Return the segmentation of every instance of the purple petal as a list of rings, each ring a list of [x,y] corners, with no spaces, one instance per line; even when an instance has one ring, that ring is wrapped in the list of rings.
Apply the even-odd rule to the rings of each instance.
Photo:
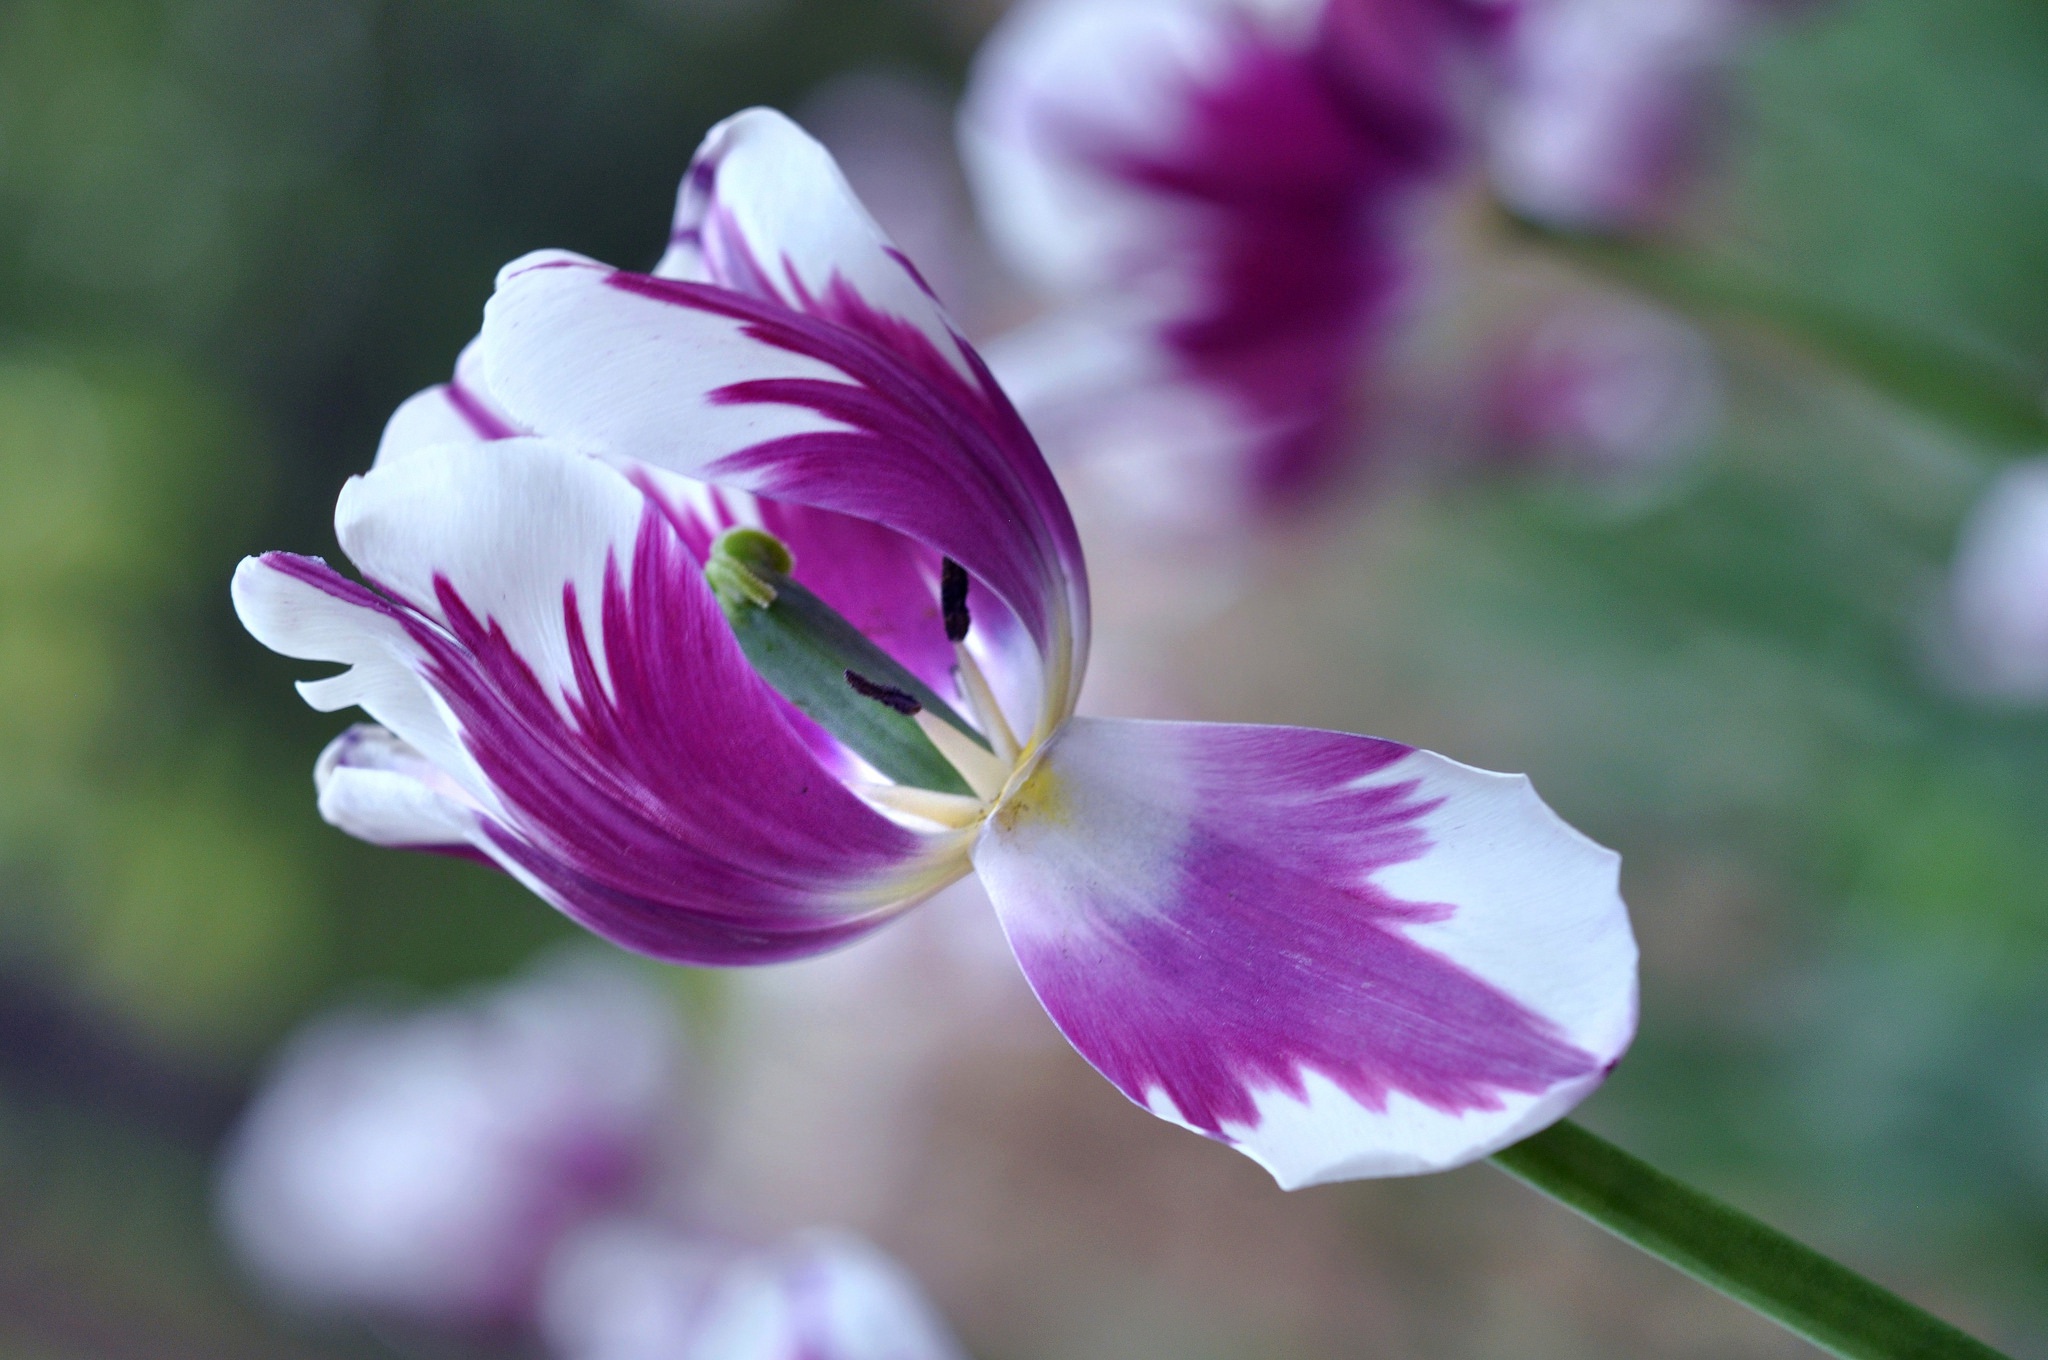
[[[608,466],[531,439],[425,449],[351,482],[340,513],[342,542],[385,595],[350,584],[320,563],[277,554],[244,568],[253,600],[265,574],[327,598],[347,617],[318,617],[318,634],[262,616],[259,637],[289,654],[355,662],[399,633],[417,674],[460,739],[461,765],[437,754],[434,762],[476,805],[473,845],[575,919],[629,948],[686,963],[747,963],[811,953],[864,933],[959,872],[937,840],[908,832],[871,810],[822,768],[743,656],[671,519]]]
[[[962,347],[966,375],[912,325],[874,308],[845,279],[837,279],[803,311],[725,288],[612,271],[587,261],[548,255],[511,265],[487,311],[483,340],[492,387],[517,415],[540,430],[623,463],[655,467],[880,524],[964,566],[1014,613],[1049,679],[1041,699],[1045,727],[1072,707],[1086,644],[1087,595],[1079,546],[1063,500],[1031,437],[976,355]]]
[[[1521,779],[1487,774],[1393,742],[1299,729],[1073,720],[1053,742],[1036,774],[991,818],[974,857],[1026,975],[1054,1020],[1082,1054],[1133,1100],[1169,1119],[1241,1147],[1290,1188],[1321,1181],[1442,1169],[1483,1155],[1550,1123],[1597,1086],[1628,1044],[1635,1018],[1635,947],[1616,885],[1617,859],[1561,823]]]

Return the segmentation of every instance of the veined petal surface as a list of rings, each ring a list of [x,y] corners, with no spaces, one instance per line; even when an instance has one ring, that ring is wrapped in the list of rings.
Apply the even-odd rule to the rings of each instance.
[[[866,806],[822,767],[743,656],[670,517],[610,466],[541,440],[517,439],[421,450],[350,482],[338,516],[341,539],[378,591],[353,584],[317,561],[277,555],[243,564],[236,599],[258,638],[293,656],[351,662],[355,670],[328,681],[405,737],[410,749],[358,746],[331,759],[322,803],[341,824],[386,843],[419,843],[439,818],[469,819],[469,843],[575,919],[629,948],[685,963],[751,963],[811,953],[859,935],[960,873],[963,858],[946,839],[909,832]],[[404,695],[389,670],[398,666],[442,725],[439,746],[417,713],[350,678],[371,665],[378,684]],[[447,782],[427,777],[412,755],[421,753]],[[281,594],[297,614],[265,603]]]
[[[1388,741],[1301,729],[1076,719],[1052,742],[1036,772],[993,814],[974,859],[1031,986],[1074,1046],[1128,1096],[1163,1117],[1241,1148],[1287,1186],[1443,1169],[1483,1156],[1552,1122],[1597,1086],[1633,1037],[1637,952],[1617,886],[1618,858],[1559,821],[1521,778],[1491,774]]]
[[[1041,671],[1039,726],[1047,728],[1072,707],[1087,646],[1087,590],[1078,541],[1060,492],[1029,433],[976,354],[944,328],[944,318],[878,233],[819,147],[778,114],[744,114],[714,133],[683,194],[702,194],[708,281],[634,274],[561,253],[532,255],[507,267],[486,313],[480,349],[490,389],[520,423],[620,464],[650,467],[883,525],[962,565],[1014,615]]]
[[[374,461],[377,465],[403,457],[419,449],[454,443],[488,442],[532,433],[518,426],[491,395],[482,374],[474,340],[460,354],[451,380],[425,389],[402,403],[386,423]]]

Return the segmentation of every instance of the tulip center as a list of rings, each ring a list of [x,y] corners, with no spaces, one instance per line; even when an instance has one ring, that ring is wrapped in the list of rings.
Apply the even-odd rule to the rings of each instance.
[[[947,825],[968,825],[1000,796],[1019,760],[1018,744],[977,662],[963,645],[971,628],[966,572],[948,558],[943,565],[940,586],[941,613],[956,656],[958,681],[976,721],[970,721],[793,576],[795,558],[785,543],[758,528],[733,528],[717,537],[703,573],[751,666],[771,687],[892,783],[859,788],[882,806]]]

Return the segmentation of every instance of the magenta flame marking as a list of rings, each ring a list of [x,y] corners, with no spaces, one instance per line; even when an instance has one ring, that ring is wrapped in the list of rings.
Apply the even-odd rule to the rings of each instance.
[[[849,912],[836,898],[846,886],[884,876],[917,852],[917,838],[874,813],[823,770],[780,716],[772,694],[747,665],[681,542],[651,506],[638,534],[630,579],[614,559],[607,567],[600,616],[610,693],[599,678],[573,589],[565,587],[562,606],[574,676],[567,719],[495,622],[477,619],[447,580],[437,580],[437,603],[449,626],[349,581],[318,560],[271,553],[265,564],[399,623],[425,656],[422,673],[453,711],[468,749],[512,813],[509,824],[483,819],[485,833],[502,854],[532,875],[567,914],[615,943],[675,962],[742,965],[811,954],[867,932],[886,917]]]
[[[738,320],[758,342],[829,364],[851,380],[767,379],[732,384],[712,395],[723,404],[773,403],[806,408],[849,428],[781,438],[730,454],[707,469],[711,476],[758,476],[762,493],[882,524],[967,567],[1015,612],[1045,656],[1057,649],[1064,613],[1085,610],[1085,582],[1077,537],[1058,489],[1023,424],[976,355],[964,350],[975,379],[971,386],[915,325],[873,310],[845,280],[836,278],[821,298],[799,297],[796,309],[726,287],[615,272],[608,281],[621,291]],[[766,289],[765,277],[752,268],[751,278]]]
[[[515,437],[519,432],[482,402],[458,380],[451,380],[443,386],[448,402],[482,440],[492,441]]]
[[[1048,1011],[1075,1047],[1135,1102],[1163,1090],[1191,1126],[1227,1142],[1226,1125],[1257,1126],[1256,1093],[1275,1089],[1301,1100],[1306,1071],[1318,1071],[1366,1108],[1381,1111],[1396,1090],[1442,1113],[1498,1110],[1504,1093],[1538,1093],[1599,1070],[1598,1061],[1565,1039],[1551,1023],[1452,961],[1407,939],[1400,927],[1449,918],[1456,904],[1404,902],[1370,881],[1372,874],[1428,855],[1432,845],[1420,823],[1439,803],[1418,797],[1416,782],[1347,788],[1411,753],[1399,744],[1321,731],[1175,725],[1165,728],[1175,747],[1125,753],[1134,768],[1156,769],[1162,757],[1183,769],[1198,801],[1174,880],[1156,900],[1137,902],[1099,893],[1079,902],[1024,908],[1032,916],[1087,921],[1091,933],[1013,931],[1020,963]]]

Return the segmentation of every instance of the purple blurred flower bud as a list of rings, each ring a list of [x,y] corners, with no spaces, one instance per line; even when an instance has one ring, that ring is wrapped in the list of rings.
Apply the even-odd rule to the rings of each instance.
[[[1467,143],[1458,94],[1462,78],[1490,48],[1502,8],[1478,0],[1033,0],[1012,8],[978,55],[961,115],[962,148],[994,242],[1019,272],[1040,284],[1055,311],[1044,328],[1006,341],[990,360],[1058,460],[1083,463],[1140,445],[1126,480],[1177,514],[1304,507],[1341,482],[1364,448],[1361,415],[1422,271],[1417,233],[1453,182]]]
[[[616,1222],[598,1225],[566,1243],[549,1268],[543,1305],[543,1328],[551,1349],[562,1360],[960,1360],[962,1352],[912,1280],[894,1263],[857,1238],[838,1233],[812,1232],[772,1252],[748,1254],[646,1223]]]
[[[482,1328],[517,1322],[529,1312],[538,1271],[561,1235],[630,1194],[645,1174],[663,1115],[675,1094],[680,1038],[668,1004],[624,964],[576,957],[555,962],[512,984],[454,1003],[406,1014],[352,1008],[318,1020],[288,1044],[229,1147],[219,1185],[220,1218],[231,1244],[260,1280],[302,1306],[443,1327]]]
[[[1491,130],[1493,174],[1502,197],[1525,214],[1558,225],[1587,230],[1637,227],[1660,215],[1693,156],[1709,109],[1713,80],[1748,26],[1749,0],[1528,0],[1516,19],[1506,57],[1505,87]]]
[[[1580,296],[1549,307],[1511,337],[1496,360],[1486,396],[1489,441],[1504,460],[1607,476],[1639,474],[1666,467],[1698,448],[1713,428],[1721,402],[1721,379],[1711,344],[1694,326],[1666,311],[1622,298]]]
[[[1950,655],[1946,667],[1961,688],[1991,697],[2027,702],[2048,701],[2048,458],[2016,464],[1999,475],[1963,525],[1951,569],[1948,594]]]

